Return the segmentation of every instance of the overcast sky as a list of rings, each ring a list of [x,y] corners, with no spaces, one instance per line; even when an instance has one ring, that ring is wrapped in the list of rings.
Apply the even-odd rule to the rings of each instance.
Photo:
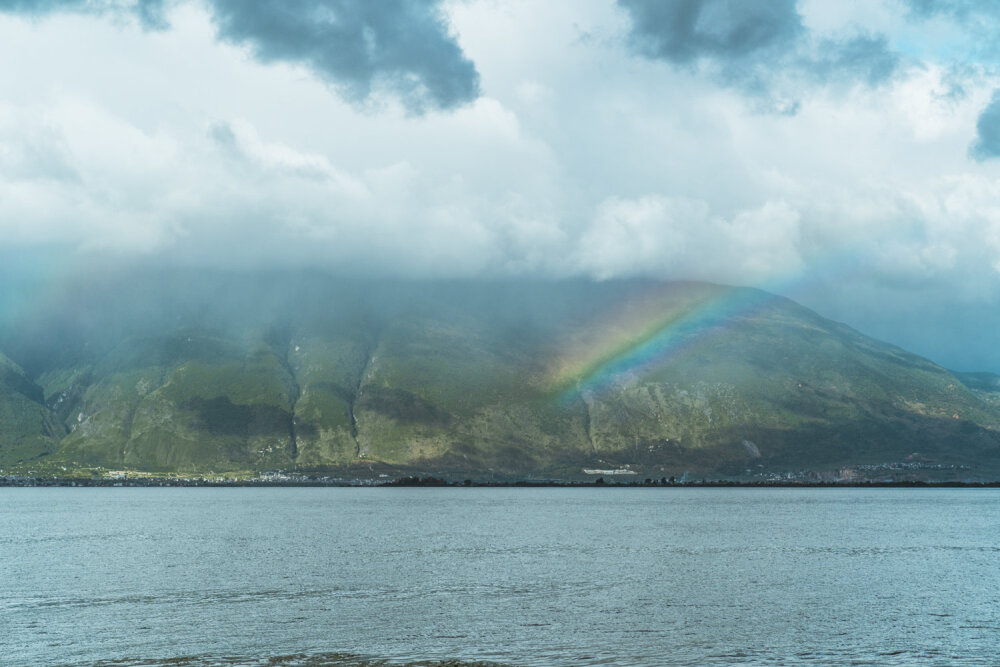
[[[565,0],[394,1],[340,0],[0,0],[0,246],[9,253],[58,245],[78,258],[124,257],[230,267],[310,265],[338,272],[469,278],[501,275],[683,278],[762,287],[954,368],[1000,370],[1000,4],[973,0]]]

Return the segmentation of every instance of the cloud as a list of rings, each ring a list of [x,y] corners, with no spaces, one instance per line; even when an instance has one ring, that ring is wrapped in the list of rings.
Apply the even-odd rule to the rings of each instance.
[[[133,10],[143,25],[148,28],[163,29],[168,28],[168,23],[165,17],[167,0],[137,0]]]
[[[764,2],[597,0],[542,4],[528,0],[447,0],[409,4],[390,16],[383,3],[244,3],[220,0],[1,2],[0,37],[0,72],[0,247],[15,255],[30,247],[65,247],[84,265],[122,259],[217,267],[311,267],[336,273],[410,277],[555,276],[701,279],[769,288],[869,332],[912,312],[912,326],[882,329],[886,338],[905,345],[919,332],[971,329],[970,311],[1000,313],[1000,168],[991,98],[1000,80],[972,56],[980,33],[951,14],[918,17],[897,0]],[[966,366],[1000,369],[1000,352],[983,345]],[[980,68],[961,80],[965,95],[952,95],[952,64]],[[169,19],[169,30],[149,31],[139,11]],[[482,74],[483,95],[468,100],[477,71]],[[413,116],[409,111],[452,106],[449,112]],[[323,12],[342,6],[340,29]],[[944,349],[929,342],[917,351]]]
[[[1000,3],[975,0],[904,0],[908,13],[907,18],[925,26],[932,26],[937,32],[947,35],[942,45],[944,54],[962,63],[996,67],[1000,62]]]
[[[38,16],[58,12],[73,12],[100,15],[133,15],[146,29],[161,29],[167,27],[165,16],[166,0],[0,0],[0,12],[5,12],[31,16]]]
[[[768,202],[757,208],[739,211],[729,219],[715,214],[708,202],[680,197],[648,195],[637,199],[610,198],[598,205],[593,221],[581,237],[575,255],[575,270],[601,279],[636,275],[672,279],[698,279],[739,284],[758,284],[797,272],[803,263],[800,253],[800,214],[784,201]]]
[[[768,2],[747,2],[739,0],[617,0],[631,19],[630,45],[635,52],[645,57],[698,71],[705,70],[718,81],[763,99],[772,98],[770,105],[772,111],[795,112],[799,106],[794,100],[802,83],[823,85],[838,81],[857,82],[872,86],[884,83],[897,72],[901,60],[883,35],[871,35],[856,28],[848,33],[819,35],[808,29],[798,9],[797,0],[776,0]]]
[[[979,116],[976,126],[977,133],[976,140],[970,148],[970,155],[978,161],[1000,157],[1000,88],[993,92],[991,101]]]
[[[176,128],[171,133],[135,126],[130,120],[88,103],[66,98],[44,109],[0,105],[0,247],[60,246],[97,261],[116,256],[221,267],[321,267],[337,273],[415,276],[466,276],[549,271],[566,241],[549,209],[545,190],[531,191],[547,181],[548,163],[538,146],[526,141],[501,105],[486,98],[440,119],[422,121],[431,133],[426,140],[436,146],[451,142],[472,147],[469,152],[449,151],[439,166],[417,156],[371,167],[344,167],[329,155],[268,136],[252,123],[241,119],[214,121],[193,137]],[[449,142],[437,138],[434,122],[448,127]],[[487,191],[488,181],[501,181],[494,192]]]
[[[629,13],[633,22],[633,43],[638,50],[648,56],[682,64],[691,63],[703,58],[732,60],[785,51],[791,46],[803,31],[801,19],[795,8],[795,0],[775,0],[771,2],[744,2],[740,0],[678,0],[671,2],[656,0],[618,0]]]
[[[438,0],[308,0],[292,3],[281,0],[206,0],[221,41],[247,48],[261,63],[283,62],[304,66],[350,101],[363,104],[382,92],[398,98],[411,113],[422,113],[430,109],[451,109],[473,101],[479,96],[479,75],[473,63],[464,54],[450,30]],[[0,0],[0,11],[36,17],[58,12],[71,12],[97,15],[132,16],[148,29],[167,28],[166,10],[169,0]]]
[[[312,0],[291,5],[283,0],[265,0],[249,3],[244,0],[211,0],[220,38],[225,41],[249,47],[257,59],[263,62],[283,61],[303,64],[343,92],[350,100],[361,101],[368,99],[377,88],[384,88],[397,94],[411,111],[420,112],[427,108],[451,108],[471,101],[479,95],[479,78],[473,63],[465,57],[448,27],[436,0],[379,0]]]
[[[863,34],[840,40],[825,40],[820,43],[818,52],[824,55],[802,61],[803,66],[809,69],[817,80],[830,81],[838,78],[850,81],[858,81],[873,87],[887,81],[897,70],[901,61],[900,56],[891,49],[887,38],[883,35],[867,35]]]
[[[904,0],[905,4],[913,15],[924,18],[941,15],[950,16],[962,20],[967,20],[975,16],[990,15],[1000,16],[1000,9],[995,4],[978,0]]]

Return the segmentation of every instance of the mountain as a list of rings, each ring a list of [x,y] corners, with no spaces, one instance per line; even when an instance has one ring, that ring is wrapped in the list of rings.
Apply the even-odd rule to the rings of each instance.
[[[1000,386],[993,375],[952,373],[923,358],[872,339],[788,300],[755,290],[698,283],[658,283],[650,281],[419,283],[335,279],[320,273],[235,274],[149,271],[125,275],[112,272],[20,296],[31,308],[7,308],[0,331],[0,454],[0,469],[48,471],[128,470],[184,473],[331,472],[347,475],[427,473],[452,476],[580,478],[584,469],[624,469],[655,478],[684,475],[742,476],[855,468],[863,475],[902,474],[936,478],[991,477],[1000,471]]]

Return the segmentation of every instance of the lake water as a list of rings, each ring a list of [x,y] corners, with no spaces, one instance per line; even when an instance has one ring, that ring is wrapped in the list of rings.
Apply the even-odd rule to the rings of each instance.
[[[791,664],[1000,664],[1000,491],[985,489],[651,489],[214,488],[4,489],[0,489],[0,665],[181,665],[358,664],[358,660],[486,660],[518,665]]]

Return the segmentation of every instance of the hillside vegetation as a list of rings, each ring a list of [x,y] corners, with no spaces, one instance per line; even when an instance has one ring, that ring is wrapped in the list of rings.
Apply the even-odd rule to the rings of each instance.
[[[40,300],[30,313],[7,317],[0,332],[0,468],[54,471],[91,469],[207,473],[283,470],[351,474],[423,472],[474,477],[579,477],[583,468],[628,468],[643,476],[827,469],[906,460],[988,476],[1000,470],[1000,384],[989,374],[958,374],[822,317],[790,301],[753,290],[692,283],[582,282],[446,284],[340,281],[318,274],[256,276],[160,274],[104,277]]]

